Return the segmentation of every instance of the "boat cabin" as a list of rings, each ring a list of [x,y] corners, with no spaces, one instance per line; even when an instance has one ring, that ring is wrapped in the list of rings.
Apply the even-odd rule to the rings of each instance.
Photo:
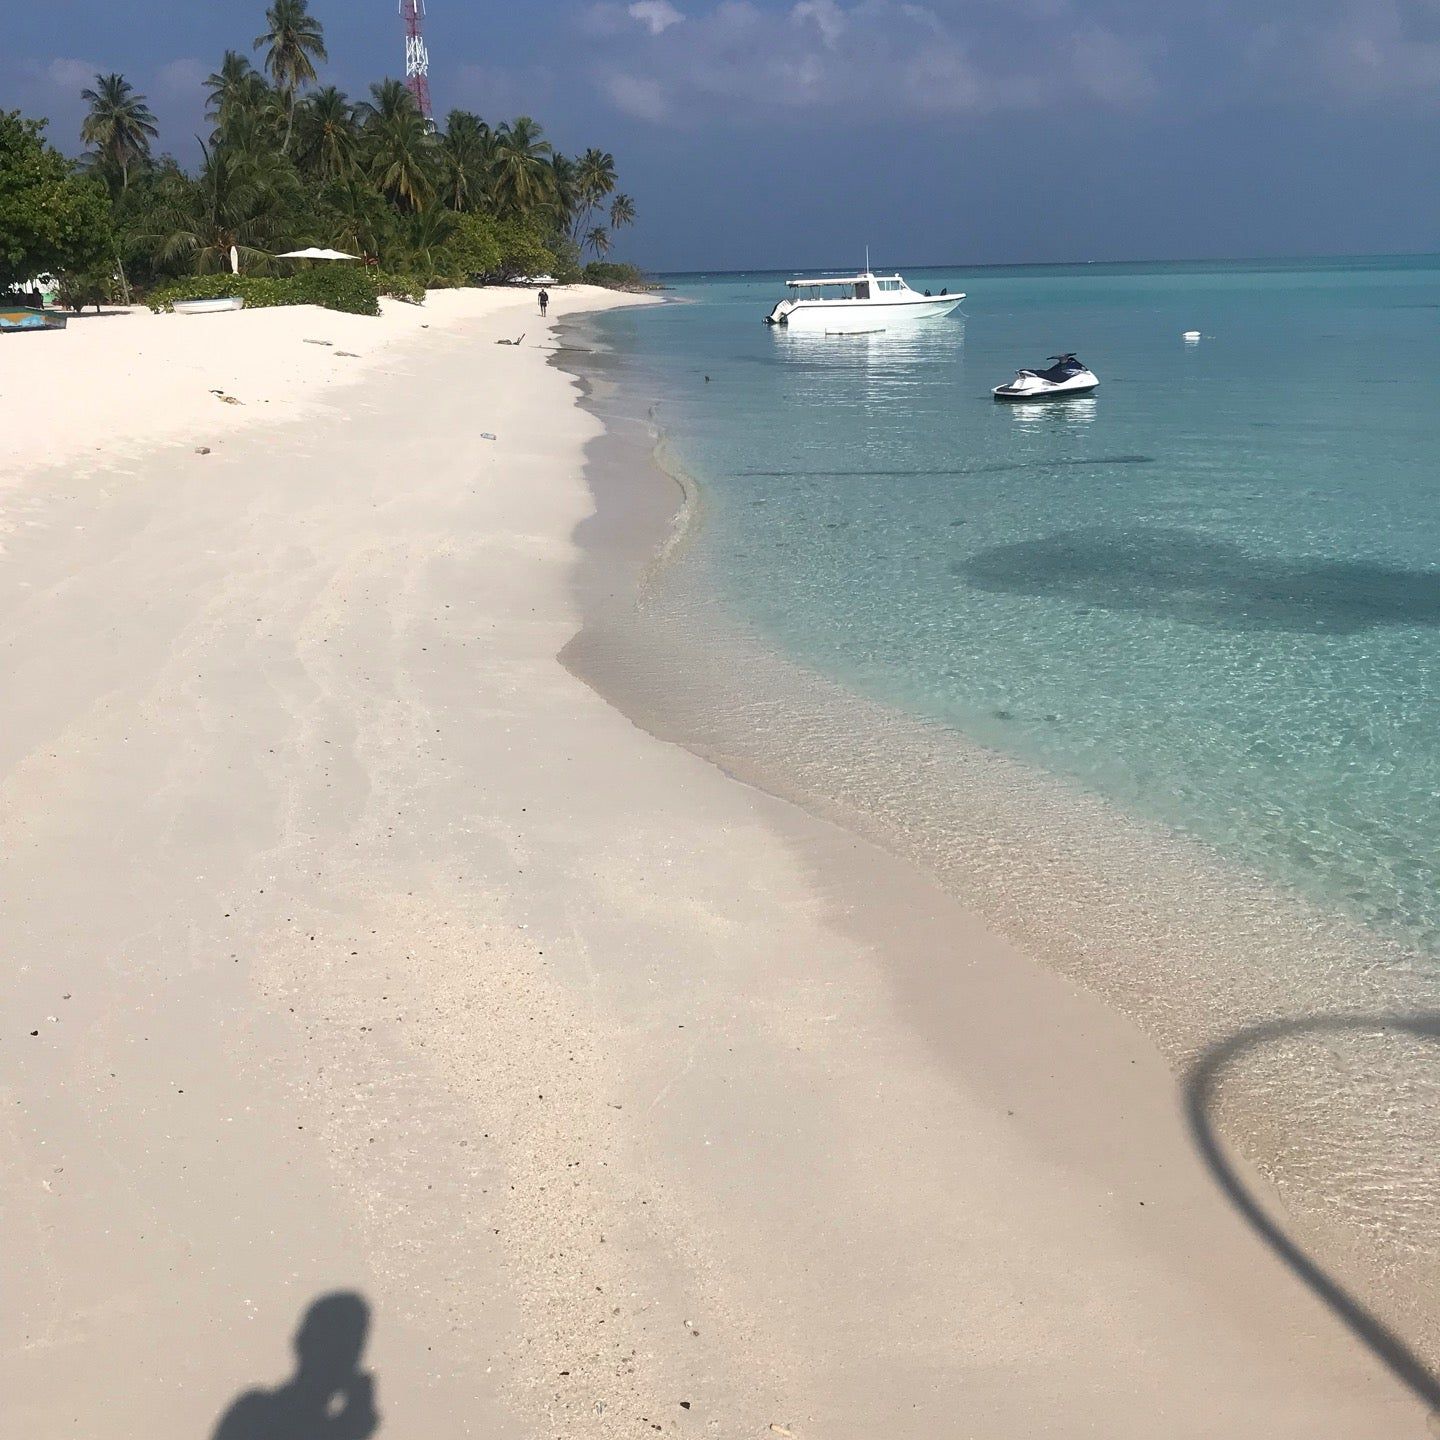
[[[790,279],[786,286],[799,292],[798,299],[808,301],[847,300],[869,300],[884,294],[902,292],[908,288],[900,276],[881,277],[868,273],[858,276],[815,279]]]

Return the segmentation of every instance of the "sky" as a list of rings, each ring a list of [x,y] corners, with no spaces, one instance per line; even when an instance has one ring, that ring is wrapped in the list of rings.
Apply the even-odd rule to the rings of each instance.
[[[907,265],[1440,251],[1440,0],[658,0],[430,0],[427,22],[435,110],[472,109],[491,122],[529,112],[563,150],[610,149],[641,217],[615,254],[658,271],[802,267],[858,263],[867,243],[877,264]],[[247,50],[263,26],[263,0],[47,0],[8,3],[0,23],[0,106],[49,117],[55,143],[78,151],[79,92],[97,70],[120,70],[150,98],[167,149],[189,163],[202,130],[203,83],[227,46]],[[331,51],[323,78],[360,97],[371,81],[403,72],[403,34],[395,0],[311,0]]]

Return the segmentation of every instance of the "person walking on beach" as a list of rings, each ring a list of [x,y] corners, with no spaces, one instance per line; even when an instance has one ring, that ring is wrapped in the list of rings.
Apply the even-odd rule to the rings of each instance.
[[[539,311],[543,318],[546,314],[548,309],[549,297],[548,292],[542,287],[538,294]]]

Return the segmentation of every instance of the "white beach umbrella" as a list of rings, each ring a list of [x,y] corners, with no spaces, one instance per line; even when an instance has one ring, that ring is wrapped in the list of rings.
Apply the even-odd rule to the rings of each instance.
[[[232,270],[232,274],[239,275],[239,262],[238,249],[235,245],[231,245],[229,255]]]
[[[334,249],[315,247],[310,247],[280,254],[275,258],[282,258],[316,260],[355,260],[360,258]]]

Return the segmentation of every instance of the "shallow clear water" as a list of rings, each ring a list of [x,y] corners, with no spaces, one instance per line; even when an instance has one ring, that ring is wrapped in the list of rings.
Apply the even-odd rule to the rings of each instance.
[[[962,313],[903,333],[857,337],[792,336],[760,325],[782,277],[677,277],[675,292],[694,304],[612,313],[595,321],[600,337],[624,359],[622,381],[660,399],[659,416],[678,458],[704,485],[706,521],[687,560],[745,628],[847,686],[1072,778],[1130,811],[1200,837],[1236,861],[1440,954],[1440,714],[1440,258],[1285,264],[1057,267],[909,273],[915,287],[969,291]],[[1103,379],[1097,397],[1039,408],[996,405],[989,388],[1058,349],[1074,349]]]

